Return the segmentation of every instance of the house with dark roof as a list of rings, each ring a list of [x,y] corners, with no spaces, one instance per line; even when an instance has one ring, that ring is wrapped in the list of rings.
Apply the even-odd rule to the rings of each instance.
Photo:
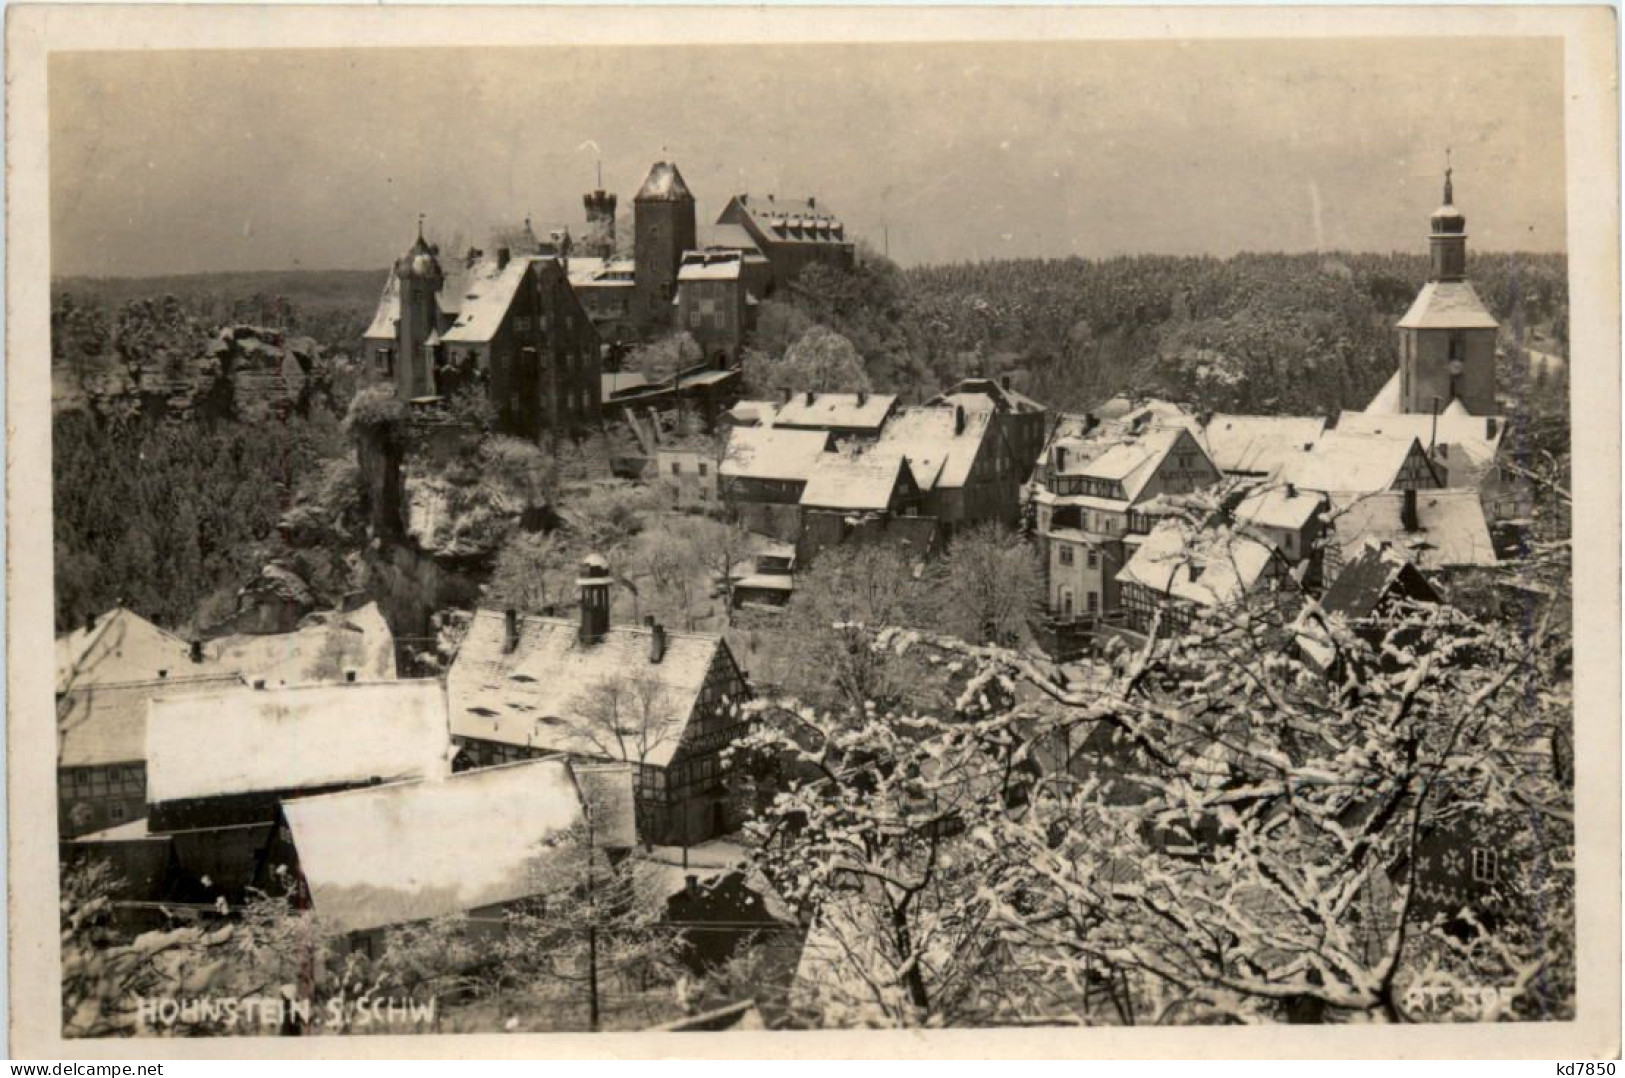
[[[813,197],[781,197],[769,194],[765,198],[742,193],[731,198],[717,219],[712,245],[747,252],[759,252],[771,270],[760,297],[766,299],[795,279],[809,265],[820,263],[848,271],[855,265],[855,246],[841,218],[828,205]]]
[[[477,611],[447,677],[451,733],[459,751],[458,767],[479,767],[547,755],[633,765],[638,835],[645,843],[695,843],[733,830],[740,823],[727,791],[727,770],[721,754],[747,727],[741,708],[750,691],[727,643],[719,634],[671,631],[661,625],[613,626],[609,623],[610,572],[602,559],[592,558],[582,566],[580,621],[487,610]]]
[[[1296,646],[1307,661],[1333,677],[1341,677],[1342,669],[1332,629],[1336,626],[1347,628],[1377,647],[1386,631],[1384,623],[1393,613],[1413,604],[1437,604],[1444,599],[1412,562],[1390,547],[1372,543],[1346,564],[1318,601],[1309,603],[1293,628]]]

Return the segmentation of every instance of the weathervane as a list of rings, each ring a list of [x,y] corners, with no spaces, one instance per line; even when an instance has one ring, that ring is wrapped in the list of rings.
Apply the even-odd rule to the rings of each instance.
[[[1447,205],[1453,205],[1453,184],[1452,180],[1453,168],[1451,162],[1451,151],[1448,146],[1446,150],[1447,164],[1445,172],[1444,203]]]

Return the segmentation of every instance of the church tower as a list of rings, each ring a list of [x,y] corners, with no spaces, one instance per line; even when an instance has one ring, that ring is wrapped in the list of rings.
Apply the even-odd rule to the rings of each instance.
[[[674,163],[662,161],[654,165],[634,199],[635,321],[642,333],[649,334],[662,331],[671,324],[678,269],[683,253],[697,246],[695,201]]]
[[[444,282],[444,276],[437,259],[438,249],[424,240],[421,215],[417,239],[407,254],[395,262],[394,273],[399,282],[400,309],[397,333],[398,352],[393,371],[398,396],[402,401],[435,394],[433,350],[439,345],[437,296]]]
[[[1444,410],[1456,401],[1472,415],[1496,416],[1495,353],[1498,324],[1466,278],[1466,219],[1454,205],[1452,170],[1446,167],[1442,205],[1430,218],[1431,277],[1398,325],[1400,360],[1400,411],[1407,413],[1430,413]]]

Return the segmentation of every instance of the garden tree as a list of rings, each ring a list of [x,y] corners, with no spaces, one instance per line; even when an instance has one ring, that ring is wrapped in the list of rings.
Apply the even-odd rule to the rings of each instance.
[[[741,565],[748,563],[755,549],[756,539],[750,531],[737,521],[703,518],[686,518],[675,525],[678,530],[685,533],[696,555],[696,560],[708,582],[720,590],[726,620],[732,621],[734,579]]]
[[[532,1010],[540,1028],[585,1030],[646,1028],[680,1015],[672,989],[679,974],[677,957],[682,935],[663,922],[668,894],[665,878],[657,866],[642,858],[614,855],[603,849],[590,821],[551,838],[530,867],[535,893],[508,910],[501,935],[491,943],[505,1009]]]
[[[540,614],[549,607],[574,601],[575,560],[559,533],[517,531],[510,535],[498,552],[485,592],[490,602],[501,607],[514,609],[523,614]]]
[[[620,481],[597,483],[565,500],[559,512],[575,542],[587,552],[599,552],[613,561],[631,539],[644,530],[647,515],[656,508],[657,497],[646,488]]]
[[[607,676],[585,687],[571,705],[571,718],[566,721],[569,732],[586,755],[643,766],[654,751],[674,749],[683,729],[676,699],[655,671],[645,667]]]
[[[627,358],[627,367],[641,373],[653,383],[671,378],[682,370],[700,363],[704,357],[703,351],[693,337],[685,331],[677,331],[652,342],[634,348]]]
[[[1014,648],[1030,639],[1029,620],[1043,608],[1044,588],[1042,574],[1035,549],[1016,532],[995,521],[974,526],[954,536],[943,555],[928,566],[920,596],[928,611],[925,622],[944,632],[974,643],[991,643]]]
[[[637,591],[640,614],[653,616],[668,624],[693,630],[699,605],[710,600],[702,554],[693,531],[674,524],[642,534],[628,561],[629,575],[640,581]]]
[[[850,392],[870,389],[870,384],[862,357],[847,338],[821,325],[812,325],[777,359],[758,352],[747,352],[744,361],[744,378],[751,391],[759,395],[776,396],[783,391]]]
[[[780,785],[752,826],[762,839],[761,866],[788,897],[827,922],[891,926],[893,934],[837,947],[844,984],[875,984],[872,1004],[830,1006],[826,1021],[931,1022],[952,997],[952,964],[980,955],[979,979],[1035,988],[1009,997],[1017,1009],[1091,1020],[1182,1022],[1285,1020],[1341,1014],[1386,1021],[1557,1016],[1572,1014],[1572,787],[1555,745],[1572,725],[1567,606],[1555,601],[1498,622],[1445,607],[1398,604],[1358,631],[1324,614],[1287,579],[1250,601],[1197,616],[1188,631],[1067,674],[1008,649],[872,625],[862,632],[874,653],[911,655],[948,675],[957,691],[949,704],[877,703],[866,720],[775,700],[746,746],[776,758]],[[926,910],[955,926],[975,921],[985,951],[932,947]],[[1514,579],[1566,580],[1565,550],[1550,548],[1546,567],[1523,562],[1508,571]],[[999,1021],[998,999],[959,999],[955,1013]],[[1305,631],[1330,644],[1329,664],[1311,663],[1298,648]],[[1470,861],[1486,882],[1475,899],[1468,880],[1440,870]],[[950,796],[948,775],[970,783],[975,795]],[[922,902],[921,883],[952,889]],[[1094,1006],[1094,995],[1109,988],[1110,1011]]]

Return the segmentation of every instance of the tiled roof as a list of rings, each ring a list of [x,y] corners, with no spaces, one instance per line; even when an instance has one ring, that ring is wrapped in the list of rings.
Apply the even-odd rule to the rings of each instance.
[[[1484,305],[1471,284],[1465,281],[1433,281],[1425,285],[1410,308],[1397,324],[1401,328],[1414,329],[1429,328],[1498,329],[1498,323]]]
[[[549,858],[577,856],[578,846],[563,837],[584,834],[581,799],[566,762],[550,758],[472,770],[435,781],[407,782],[282,802],[297,853],[299,869],[309,889],[312,911],[325,927],[348,933],[429,919],[519,900],[546,890]]]
[[[450,745],[444,696],[438,680],[412,680],[264,690],[240,687],[170,696],[153,701],[146,729],[147,795],[150,803],[236,794],[442,776],[449,770]]]
[[[1193,534],[1183,522],[1169,521],[1156,527],[1117,575],[1119,583],[1138,583],[1158,592],[1206,606],[1218,606],[1241,599],[1262,577],[1273,554],[1268,546],[1220,527]]]
[[[878,450],[853,456],[833,452],[820,457],[801,495],[800,504],[805,508],[863,511],[885,511],[889,506],[905,461],[900,453]]]
[[[787,430],[776,427],[736,427],[730,431],[719,469],[720,476],[729,477],[806,482],[828,446],[830,435],[822,430]]]
[[[1235,415],[1215,413],[1199,431],[1199,440],[1217,468],[1226,472],[1268,473],[1278,465],[1284,453],[1299,451],[1318,440],[1326,428],[1325,420],[1316,417]]]
[[[1476,491],[1459,489],[1417,491],[1417,531],[1407,531],[1402,518],[1404,491],[1388,491],[1335,501],[1333,524],[1337,540],[1347,556],[1368,543],[1388,543],[1424,571],[1463,567],[1488,567],[1498,562],[1480,498]]]
[[[809,197],[753,196],[742,193],[734,199],[751,218],[761,233],[776,243],[847,243],[844,223],[832,212],[829,206]]]
[[[451,730],[454,735],[570,754],[637,761],[663,767],[673,758],[723,641],[716,635],[666,630],[665,653],[660,662],[651,662],[651,628],[615,625],[600,642],[584,646],[578,639],[578,623],[566,619],[531,617],[519,618],[519,639],[513,651],[505,650],[505,614],[485,609],[475,615],[447,678]],[[606,702],[611,692],[620,692],[620,729],[609,729]]]
[[[907,407],[888,420],[874,450],[896,452],[907,457],[916,484],[923,491],[941,488],[952,489],[963,487],[984,441],[992,430],[990,408],[973,411],[956,410],[952,405]],[[955,430],[963,417],[962,429]]]
[[[82,767],[121,763],[137,763],[146,759],[146,737],[149,702],[172,695],[218,690],[243,684],[236,675],[216,674],[197,677],[174,676],[167,679],[83,687],[71,691],[57,703],[58,725],[58,763],[60,767]]]
[[[794,393],[790,400],[780,405],[774,422],[777,427],[828,429],[862,429],[878,431],[885,422],[897,400],[893,394],[863,394],[835,392]]]

